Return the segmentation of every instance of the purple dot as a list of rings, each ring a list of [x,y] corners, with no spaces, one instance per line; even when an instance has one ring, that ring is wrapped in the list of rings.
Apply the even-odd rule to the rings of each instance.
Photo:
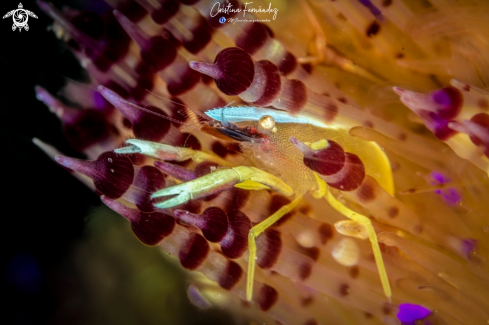
[[[438,190],[433,191],[437,194],[441,195],[445,202],[446,203],[451,206],[456,206],[462,199],[462,197],[461,193],[454,188],[446,188],[448,189]],[[434,180],[430,185],[445,184],[451,181],[450,180],[450,179],[441,173],[437,172],[433,172],[432,171],[431,176]]]
[[[458,89],[451,87],[441,88],[430,93],[430,96],[434,102],[438,105],[437,110],[437,115],[444,119],[451,119],[457,116],[460,112],[461,108],[463,104],[463,97],[461,93]]]
[[[437,181],[438,183],[443,184],[451,180],[445,176],[441,173],[437,172],[432,172],[431,175],[431,177]]]
[[[470,259],[472,253],[476,248],[477,244],[477,240],[470,238],[466,238],[463,240],[463,244],[462,249],[465,255]]]
[[[430,310],[422,306],[413,304],[409,304],[405,303],[406,304],[401,304],[399,307],[399,311],[397,315],[397,317],[401,322],[406,323],[410,323],[424,318],[428,316],[431,312]]]
[[[461,194],[455,189],[453,188],[449,188],[441,192],[441,195],[445,202],[446,203],[451,206],[456,206],[460,201],[461,203],[462,198]]]

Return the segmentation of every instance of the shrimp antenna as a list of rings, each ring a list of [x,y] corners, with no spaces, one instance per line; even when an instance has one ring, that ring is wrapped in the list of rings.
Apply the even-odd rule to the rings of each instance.
[[[232,101],[226,105],[224,106],[227,107],[228,107],[235,102],[234,100]]]
[[[200,111],[192,108],[187,105],[180,103],[164,97],[153,92],[147,89],[146,90],[146,91],[159,99],[169,102],[170,102],[176,105],[181,106],[187,109],[191,112],[196,115],[202,119],[209,120],[209,117]]]
[[[225,121],[224,112],[225,108],[226,108],[233,104],[236,101],[233,101],[229,103],[222,108],[221,113],[221,124],[226,127],[227,125],[228,127],[231,123],[226,120]]]
[[[124,99],[117,95],[111,90],[103,86],[98,86],[98,90],[104,98],[105,98],[115,106],[114,102],[122,102],[130,106],[148,113],[170,121],[184,126],[184,122],[174,119],[170,117],[154,111],[145,108],[136,104],[130,102]],[[110,96],[110,101],[109,99]]]
[[[183,144],[184,148],[187,144],[187,142],[191,135],[192,137],[193,134],[191,132],[189,133],[188,134]]]

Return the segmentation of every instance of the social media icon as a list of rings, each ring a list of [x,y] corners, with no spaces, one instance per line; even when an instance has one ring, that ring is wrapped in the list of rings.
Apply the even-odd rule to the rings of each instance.
[[[219,20],[219,21],[221,24],[225,22],[226,22],[226,21],[225,17],[221,17]]]

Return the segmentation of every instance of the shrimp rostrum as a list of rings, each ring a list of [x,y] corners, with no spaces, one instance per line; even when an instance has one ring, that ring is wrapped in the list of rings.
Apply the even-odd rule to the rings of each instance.
[[[389,220],[389,214],[411,214],[393,195],[393,182],[389,162],[385,154],[377,144],[349,136],[347,130],[326,125],[312,118],[264,108],[238,106],[210,110],[205,113],[213,119],[212,126],[219,133],[240,143],[242,148],[250,154],[245,166],[218,166],[210,173],[154,192],[151,198],[160,200],[169,196],[173,197],[155,204],[158,209],[169,209],[193,199],[204,198],[235,187],[247,190],[271,190],[289,198],[288,202],[267,218],[252,226],[248,234],[248,247],[249,253],[246,292],[246,298],[251,301],[253,293],[253,285],[257,255],[256,239],[283,217],[300,205],[305,195],[310,195],[317,199],[325,199],[336,210],[351,220],[335,223],[336,230],[345,235],[370,240],[385,296],[390,300],[391,291],[375,231],[369,218],[349,208],[336,197],[340,195],[353,203],[358,211],[364,209],[379,219]],[[135,140],[127,140],[130,146],[115,150],[120,153],[138,152],[158,158],[165,157],[162,152],[172,153],[180,149],[166,145]],[[202,153],[198,151],[194,151],[184,158],[201,157]],[[205,154],[207,159],[219,164],[219,157],[213,159],[211,154]],[[180,217],[190,213],[175,209],[175,215]]]

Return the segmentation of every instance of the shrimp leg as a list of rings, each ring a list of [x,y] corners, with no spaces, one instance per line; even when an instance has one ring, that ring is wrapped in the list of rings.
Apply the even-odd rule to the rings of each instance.
[[[313,143],[309,146],[292,137],[290,140],[298,150],[304,154],[303,162],[309,168],[315,172],[315,176],[318,184],[318,189],[312,194],[316,197],[323,195],[333,208],[345,216],[365,227],[372,246],[376,263],[385,295],[390,301],[392,293],[380,250],[376,234],[371,223],[370,219],[348,208],[334,197],[329,190],[326,184],[341,191],[346,193],[357,190],[363,184],[366,179],[369,179],[365,173],[365,168],[362,161],[355,155],[350,153],[344,152],[343,148],[334,141],[322,140]]]
[[[327,190],[324,197],[333,208],[345,216],[354,221],[366,227],[369,239],[371,243],[377,268],[379,272],[380,278],[384,293],[391,303],[391,298],[392,294],[390,285],[383,260],[380,249],[376,234],[372,225],[370,219],[360,214],[355,212],[347,207],[339,201]]]
[[[246,292],[246,297],[249,302],[252,298],[253,288],[253,283],[256,263],[257,251],[256,242],[256,238],[281,218],[285,215],[292,211],[298,204],[302,199],[302,195],[298,195],[293,201],[288,204],[283,206],[277,211],[269,217],[260,223],[256,225],[249,231],[248,240],[249,257],[248,266],[248,270]]]

